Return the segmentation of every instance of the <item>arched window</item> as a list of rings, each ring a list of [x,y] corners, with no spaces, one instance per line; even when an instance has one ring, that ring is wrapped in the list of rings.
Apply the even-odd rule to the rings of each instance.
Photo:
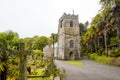
[[[70,43],[70,48],[73,48],[74,43],[73,40],[70,40],[69,45]]]
[[[62,28],[62,24],[63,20],[61,20],[60,23],[60,28]]]
[[[70,23],[70,27],[73,27],[73,21],[71,19]]]

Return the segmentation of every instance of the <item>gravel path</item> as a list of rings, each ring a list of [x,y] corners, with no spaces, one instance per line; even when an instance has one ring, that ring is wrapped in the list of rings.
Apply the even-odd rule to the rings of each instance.
[[[55,64],[60,68],[64,68],[66,72],[66,80],[120,80],[120,67],[118,67],[107,65],[102,64],[89,60],[80,60],[80,63],[81,61],[84,65],[85,63],[85,66],[79,66],[68,64],[67,63],[63,61],[55,60]]]

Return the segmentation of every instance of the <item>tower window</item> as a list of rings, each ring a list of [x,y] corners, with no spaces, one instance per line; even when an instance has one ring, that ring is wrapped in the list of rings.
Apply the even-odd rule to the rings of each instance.
[[[70,48],[73,48],[74,43],[73,40],[70,40],[69,45],[70,43]]]
[[[70,27],[73,27],[73,21],[71,19],[70,23]]]
[[[60,23],[60,28],[62,28],[62,24],[63,20],[61,20]]]

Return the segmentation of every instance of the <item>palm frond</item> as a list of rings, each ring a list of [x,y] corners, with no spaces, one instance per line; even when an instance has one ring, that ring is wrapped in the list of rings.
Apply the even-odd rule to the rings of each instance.
[[[4,71],[4,66],[5,66],[7,65],[3,62],[0,62],[0,72]]]
[[[10,77],[14,77],[19,76],[19,70],[20,72],[18,65],[11,65],[13,66],[9,68],[9,72],[8,73]]]

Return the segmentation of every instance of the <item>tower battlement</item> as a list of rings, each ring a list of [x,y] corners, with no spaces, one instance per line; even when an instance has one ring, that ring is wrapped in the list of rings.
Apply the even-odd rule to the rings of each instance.
[[[78,20],[78,15],[72,14],[68,14],[64,13],[63,16],[58,20],[60,21],[64,19],[67,19]]]

